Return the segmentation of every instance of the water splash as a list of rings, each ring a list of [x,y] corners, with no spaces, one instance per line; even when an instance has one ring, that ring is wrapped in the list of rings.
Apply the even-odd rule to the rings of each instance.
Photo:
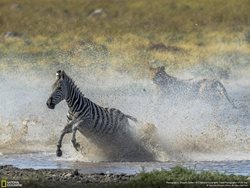
[[[65,65],[58,65],[50,69],[42,67],[26,70],[24,61],[17,71],[13,72],[14,68],[1,70],[1,75],[0,96],[1,100],[0,113],[0,153],[31,152],[45,151],[54,152],[60,132],[66,123],[66,112],[67,108],[64,102],[59,104],[54,111],[48,110],[45,104],[50,92],[51,85],[54,81],[54,75],[57,70],[63,68],[76,82],[86,97],[103,106],[117,108],[140,119],[146,127],[139,124],[135,125],[137,133],[135,133],[142,143],[151,150],[157,153],[157,160],[163,161],[170,160],[191,160],[228,159],[230,154],[234,160],[250,159],[250,146],[249,127],[250,117],[249,113],[250,109],[249,91],[250,85],[246,76],[230,81],[225,84],[232,98],[234,98],[239,108],[234,110],[226,104],[216,108],[199,100],[189,101],[183,101],[174,104],[168,101],[160,100],[158,98],[156,89],[150,79],[144,78],[135,80],[127,73],[120,73],[110,69],[94,74],[89,74],[89,70],[77,66],[69,67]],[[106,160],[101,150],[91,143],[78,133],[77,138],[82,145],[81,152],[76,152],[72,146],[70,140],[71,136],[66,136],[63,144],[64,156],[56,160],[99,161]]]

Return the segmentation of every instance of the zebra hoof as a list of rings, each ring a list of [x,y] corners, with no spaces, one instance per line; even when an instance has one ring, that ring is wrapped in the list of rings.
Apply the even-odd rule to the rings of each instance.
[[[60,149],[59,148],[56,152],[57,157],[61,157],[62,155],[62,150]]]

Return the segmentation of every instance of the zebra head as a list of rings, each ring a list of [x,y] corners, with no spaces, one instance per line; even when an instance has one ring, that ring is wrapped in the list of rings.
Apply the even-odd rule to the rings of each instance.
[[[55,106],[67,97],[67,92],[68,94],[67,88],[66,75],[64,71],[59,70],[56,74],[56,81],[53,85],[53,91],[48,100],[47,99],[47,104],[48,108],[53,109],[55,108]]]
[[[159,67],[158,67],[153,70],[153,83],[155,83],[157,85],[161,85],[165,83],[166,82],[166,78],[170,77],[165,71],[165,67],[163,66]]]

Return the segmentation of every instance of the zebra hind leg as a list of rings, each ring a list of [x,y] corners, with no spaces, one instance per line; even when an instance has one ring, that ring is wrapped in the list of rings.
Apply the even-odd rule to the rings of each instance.
[[[79,127],[75,126],[71,129],[73,130],[72,138],[71,142],[72,142],[74,148],[78,151],[79,151],[80,145],[77,141],[76,143],[76,137],[75,139],[76,135],[76,131],[79,129],[77,128]]]

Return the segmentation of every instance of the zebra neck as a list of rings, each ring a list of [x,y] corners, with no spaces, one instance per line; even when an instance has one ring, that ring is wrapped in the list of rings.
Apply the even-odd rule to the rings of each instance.
[[[78,111],[80,108],[80,107],[84,101],[83,100],[83,95],[82,95],[80,91],[79,93],[79,89],[74,87],[71,92],[69,92],[68,96],[66,100],[66,101],[71,112],[73,112],[73,113]]]

